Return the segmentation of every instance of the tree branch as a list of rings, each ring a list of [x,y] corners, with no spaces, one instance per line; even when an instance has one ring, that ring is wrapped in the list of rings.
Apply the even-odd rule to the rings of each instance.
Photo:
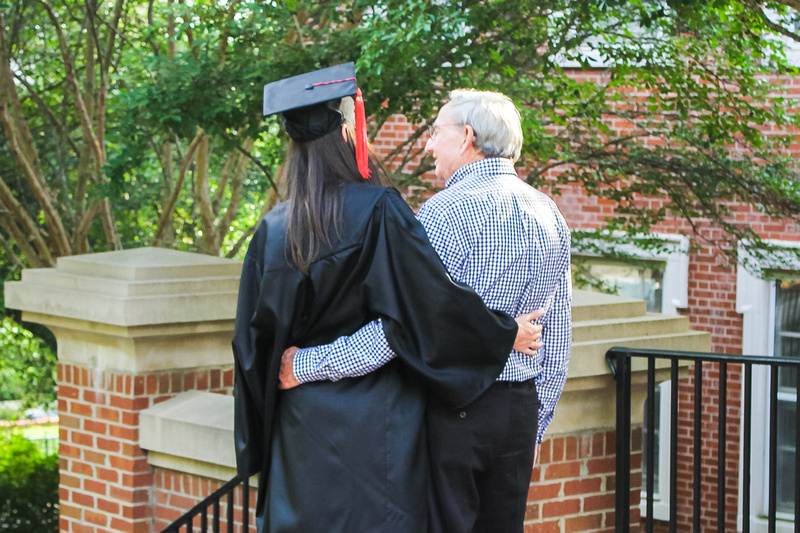
[[[212,208],[209,190],[208,176],[209,158],[209,140],[207,135],[203,135],[203,138],[198,147],[197,152],[194,177],[195,189],[195,202],[200,215],[200,225],[203,233],[201,250],[210,254],[214,251],[215,246],[217,229],[214,224],[215,220],[215,215]]]
[[[7,111],[7,106],[4,101],[0,106],[0,120],[6,133],[6,143],[9,149],[14,155],[19,167],[32,190],[43,212],[47,226],[51,229],[56,247],[59,255],[71,255],[71,248],[60,217],[54,207],[48,190],[25,155],[19,147],[16,134]],[[5,200],[7,205],[9,200]]]
[[[765,13],[760,3],[750,0],[745,0],[741,3],[747,8],[754,12],[770,30],[790,38],[800,43],[800,34],[794,32],[783,26],[772,21]],[[800,12],[800,2],[789,0],[778,0],[778,2],[794,9]]]
[[[83,244],[87,238],[93,219],[100,207],[102,200],[94,201],[83,214],[74,231],[73,244],[74,249],[80,251],[77,253],[85,253],[89,251],[85,249]]]
[[[38,108],[48,119],[60,134],[63,142],[70,146],[74,153],[78,155],[79,151],[77,146],[70,136],[66,125],[55,116],[49,106],[44,101],[35,89],[27,81],[23,75],[14,74],[14,79],[25,87],[28,93],[29,98],[36,104]]]
[[[118,250],[122,249],[121,241],[117,230],[110,203],[110,200],[106,197],[101,200],[101,214],[106,240],[110,250]]]
[[[4,213],[0,214],[0,226],[7,232],[9,236],[17,246],[25,258],[29,266],[33,268],[40,268],[44,266],[52,266],[52,264],[43,262],[29,242],[33,239],[33,235],[27,235],[18,227],[18,222],[9,211],[4,209]]]
[[[18,269],[21,270],[25,267],[20,258],[14,251],[11,247],[7,239],[0,233],[0,245],[6,253],[7,258],[11,260],[12,264]]]
[[[218,246],[220,249],[228,230],[239,211],[244,181],[249,161],[243,154],[239,154],[237,164],[234,170],[233,179],[230,180],[231,198],[218,225]],[[252,150],[254,143],[252,137],[245,140],[244,149],[248,152]]]
[[[105,54],[101,60],[102,72],[106,73],[109,71],[113,55],[115,41],[119,34],[118,29],[123,9],[125,4],[125,0],[117,0],[114,10],[112,21],[107,24],[109,31],[107,39]]]
[[[95,162],[99,175],[99,171],[105,163],[105,153],[92,127],[91,119],[79,89],[75,72],[74,62],[70,53],[69,46],[57,16],[52,6],[48,0],[39,0],[47,12],[58,38],[60,49],[64,63],[65,73],[68,86],[71,90],[78,115],[86,136],[89,140],[95,157]]]
[[[226,14],[226,24],[223,24],[220,32],[219,43],[217,54],[218,67],[222,67],[226,60],[228,45],[228,40],[230,33],[231,24],[234,20],[236,15],[236,9],[240,3],[241,0],[233,0],[229,5]]]
[[[232,247],[225,255],[226,258],[234,258],[241,248],[254,233],[261,221],[264,215],[272,209],[276,203],[278,196],[275,188],[271,188],[268,192],[261,210],[259,218],[252,226],[248,228]]]
[[[273,179],[271,171],[262,164],[257,158],[252,155],[252,153],[237,145],[235,148],[251,160],[264,174],[266,178],[270,184],[272,190],[276,191],[280,200],[283,200]]]
[[[6,206],[13,220],[22,225],[23,235],[27,234],[27,241],[23,236],[15,237],[22,243],[32,241],[37,249],[34,255],[44,264],[50,266],[54,264],[54,259],[48,246],[43,237],[39,227],[28,214],[9,188],[4,180],[0,176],[0,201]]]
[[[179,176],[172,193],[167,204],[162,207],[162,212],[158,222],[157,229],[153,238],[152,245],[156,246],[160,243],[167,220],[171,217],[174,211],[178,196],[187,171],[192,161],[195,152],[198,146],[204,137],[204,133],[198,133],[192,141],[184,157],[183,155]]]

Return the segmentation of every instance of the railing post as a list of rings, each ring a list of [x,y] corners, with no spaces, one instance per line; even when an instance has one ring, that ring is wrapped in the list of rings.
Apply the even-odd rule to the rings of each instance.
[[[800,533],[800,508],[800,462],[795,458],[795,467],[794,514],[795,512],[794,529],[795,533]],[[796,404],[800,402],[800,370],[794,368],[796,389],[795,394],[796,401],[795,410],[795,446],[796,454],[800,444],[800,407]]]
[[[752,412],[752,364],[746,363],[744,366],[744,413],[742,469],[743,473],[742,489],[743,493],[742,513],[743,519],[743,533],[750,533],[750,496],[751,474],[750,462],[751,460]]]
[[[694,377],[694,424],[693,447],[693,500],[695,503],[693,515],[693,531],[700,532],[700,523],[701,525],[699,502],[701,502],[701,462],[702,456],[701,451],[702,441],[701,437],[702,433],[702,376],[703,362],[699,360],[695,362]]]
[[[654,496],[655,445],[655,356],[648,357],[647,376],[647,437],[645,447],[647,451],[647,462],[646,466],[647,470],[646,497],[646,533],[653,533],[654,521],[653,515],[654,509],[653,494]]]
[[[769,474],[768,489],[769,496],[768,511],[768,533],[776,533],[777,491],[777,419],[778,397],[778,367],[775,365],[770,365],[770,408],[769,441],[769,463],[768,470]]]
[[[718,519],[717,530],[724,533],[725,529],[725,507],[726,465],[727,423],[727,362],[719,362],[719,403],[718,426],[718,458],[717,509]]]
[[[615,531],[618,533],[628,533],[630,529],[630,469],[631,409],[630,397],[631,383],[631,373],[629,356],[612,350],[607,353],[607,360],[615,375],[616,383],[616,424],[617,428],[616,445]]]
[[[670,460],[670,497],[669,526],[670,533],[677,533],[677,462],[675,459],[677,455],[678,443],[678,396],[679,398],[678,362],[677,358],[671,361],[671,383],[670,414],[670,451],[671,455]]]

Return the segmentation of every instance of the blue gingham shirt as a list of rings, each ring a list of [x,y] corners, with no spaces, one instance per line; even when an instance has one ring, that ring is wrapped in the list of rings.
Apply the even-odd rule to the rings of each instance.
[[[418,217],[434,247],[453,279],[471,286],[490,308],[516,316],[542,307],[547,311],[541,319],[543,347],[532,357],[513,350],[498,381],[523,381],[534,378],[540,403],[537,441],[541,442],[565,383],[571,340],[570,232],[554,201],[518,178],[511,160],[502,158],[488,158],[466,165],[455,172],[449,179],[444,190],[436,194],[421,207]],[[375,370],[395,357],[384,336],[381,321],[377,319],[350,336],[342,337],[328,345],[299,350],[295,356],[293,370],[299,383],[359,376]]]

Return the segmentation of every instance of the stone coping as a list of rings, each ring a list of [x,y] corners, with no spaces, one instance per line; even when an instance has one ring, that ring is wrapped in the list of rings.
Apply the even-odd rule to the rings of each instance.
[[[194,253],[148,247],[143,248],[58,258],[56,268],[24,270],[21,281],[5,283],[5,303],[7,307],[42,316],[61,317],[120,326],[134,326],[234,319],[242,262]]]
[[[149,452],[148,459],[151,465],[225,481],[234,478],[236,465],[233,432],[233,396],[197,391],[189,391],[142,411],[139,418],[139,447]]]

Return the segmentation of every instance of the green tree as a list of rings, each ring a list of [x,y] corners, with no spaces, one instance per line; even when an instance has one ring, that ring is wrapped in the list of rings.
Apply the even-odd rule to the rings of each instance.
[[[503,90],[522,106],[526,138],[525,177],[535,185],[581,184],[588,194],[616,202],[618,216],[608,220],[608,228],[640,236],[665,217],[681,217],[704,240],[700,225],[710,222],[724,230],[710,243],[733,255],[735,242],[747,239],[759,244],[758,236],[732,216],[731,206],[741,201],[779,219],[797,217],[800,200],[793,161],[783,155],[792,135],[763,136],[764,127],[790,130],[798,125],[790,100],[764,74],[791,74],[778,39],[792,33],[796,16],[792,1],[757,4],[747,1],[499,0],[440,2],[429,0],[230,2],[225,3],[124,0],[50,4],[48,0],[22,0],[5,9],[0,24],[0,116],[5,150],[0,151],[0,243],[11,264],[46,266],[61,254],[153,244],[231,256],[239,253],[256,220],[278,198],[274,178],[284,140],[275,118],[260,119],[262,84],[330,64],[354,60],[371,119],[371,135],[396,112],[419,126],[412,138],[395,149],[395,173],[401,184],[415,184],[432,163],[427,157],[411,172],[407,166],[421,156],[413,147],[453,87]],[[645,197],[665,197],[663,205],[641,202]],[[591,69],[594,78],[574,76],[579,69]]]
[[[0,200],[4,208],[0,221],[5,252],[12,260],[32,266],[52,266],[56,257],[89,250],[89,233],[95,217],[102,220],[106,241],[111,249],[120,246],[109,198],[92,196],[88,193],[90,184],[102,182],[106,159],[106,103],[112,70],[117,68],[120,21],[124,3],[120,0],[111,13],[58,11],[48,2],[15,2],[7,13],[0,14],[0,121],[5,149],[3,171],[0,181]]]
[[[120,0],[109,2],[60,2],[57,6],[43,0],[22,0],[0,11],[0,135],[5,149],[0,154],[0,244],[9,262],[25,266],[52,266],[57,256],[151,244],[170,246],[219,254],[226,236],[253,224],[265,199],[264,171],[270,172],[277,143],[268,139],[255,149],[258,113],[251,113],[254,99],[237,94],[227,78],[236,66],[226,69],[229,43],[241,36],[231,35],[242,3],[235,0],[225,10],[205,3],[190,9],[181,4]],[[260,162],[254,173],[247,164],[256,157]],[[169,96],[158,89],[170,84]]]
[[[9,317],[3,317],[0,323],[0,401],[9,400],[21,400],[23,408],[48,405],[56,400],[56,356],[47,344],[41,339]]]
[[[794,76],[796,71],[787,64],[775,26],[765,22],[761,8],[750,2],[633,1],[527,2],[510,0],[487,2],[469,0],[457,3],[381,1],[365,12],[360,64],[367,77],[371,100],[387,102],[378,114],[388,115],[399,110],[424,126],[431,118],[431,102],[442,102],[448,90],[463,86],[503,91],[523,106],[526,179],[536,186],[549,185],[557,194],[559,185],[581,185],[588,195],[614,201],[617,215],[608,219],[606,230],[624,230],[626,240],[649,233],[653,225],[670,217],[684,219],[698,238],[735,258],[737,242],[748,240],[758,250],[767,248],[747,224],[737,220],[730,207],[741,202],[777,219],[795,219],[800,212],[800,192],[794,159],[784,155],[795,134],[764,136],[763,130],[795,132],[799,117],[791,111],[795,101],[781,86],[768,82],[767,74]],[[700,231],[705,224],[721,228],[718,238]],[[646,247],[660,244],[654,239],[638,239]],[[647,198],[666,198],[664,204],[647,202]],[[410,177],[430,168],[426,161]],[[398,86],[404,94],[390,94]],[[590,75],[577,77],[578,69]]]

